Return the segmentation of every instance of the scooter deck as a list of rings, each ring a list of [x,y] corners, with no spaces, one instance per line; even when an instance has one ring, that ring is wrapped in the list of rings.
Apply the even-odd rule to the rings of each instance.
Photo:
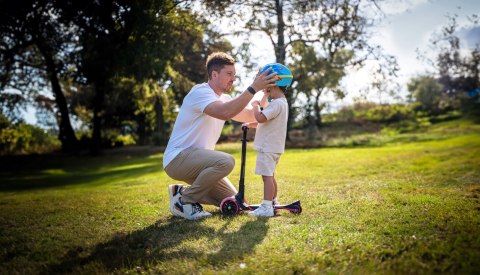
[[[302,211],[301,204],[300,200],[298,200],[294,202],[289,204],[283,205],[275,205],[275,210],[287,210],[293,213],[301,213]],[[244,202],[245,203],[239,204],[243,211],[251,211],[256,209],[260,207],[260,205],[259,204],[249,205]]]

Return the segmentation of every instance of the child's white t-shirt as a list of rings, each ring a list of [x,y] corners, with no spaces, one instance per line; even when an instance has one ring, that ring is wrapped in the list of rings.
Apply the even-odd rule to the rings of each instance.
[[[258,151],[268,153],[283,153],[285,149],[285,142],[287,130],[288,114],[288,103],[285,97],[279,97],[281,98],[273,99],[270,103],[262,112],[268,120],[266,122],[258,124],[256,131],[254,143],[254,148]]]

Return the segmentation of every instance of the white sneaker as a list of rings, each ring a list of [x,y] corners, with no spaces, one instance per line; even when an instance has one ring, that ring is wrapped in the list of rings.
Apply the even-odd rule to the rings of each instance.
[[[258,208],[253,211],[248,213],[249,216],[254,216],[269,217],[273,217],[274,215],[274,210],[273,206],[264,204],[261,204]]]
[[[272,202],[273,210],[274,208],[274,213],[276,214],[278,210],[276,208],[277,205],[281,205],[280,202],[278,202],[275,198]]]
[[[182,217],[189,220],[196,220],[211,216],[212,214],[203,210],[203,207],[198,203],[191,203],[183,204],[179,201],[177,201],[174,205],[173,211],[174,215]]]
[[[175,215],[174,211],[173,211],[175,203],[178,202],[179,199],[181,195],[181,190],[183,186],[184,185],[178,184],[172,184],[168,186],[168,187],[170,202],[170,212]]]

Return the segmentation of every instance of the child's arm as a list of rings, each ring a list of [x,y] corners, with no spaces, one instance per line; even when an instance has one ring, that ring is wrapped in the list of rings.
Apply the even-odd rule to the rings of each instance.
[[[261,112],[260,102],[256,101],[252,102],[252,103],[254,115],[255,118],[258,123],[263,123],[267,121],[269,121],[268,120],[265,115]]]
[[[268,98],[268,93],[267,95],[265,88],[263,91],[264,93],[262,98],[260,102],[260,106],[264,108],[268,106],[269,105]]]

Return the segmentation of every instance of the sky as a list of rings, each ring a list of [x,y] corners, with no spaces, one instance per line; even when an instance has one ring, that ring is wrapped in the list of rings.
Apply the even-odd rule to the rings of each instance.
[[[421,52],[427,55],[432,54],[431,47],[431,40],[436,33],[440,33],[441,28],[448,23],[447,15],[458,15],[458,22],[460,26],[464,25],[468,22],[467,17],[475,14],[480,15],[480,1],[476,0],[463,0],[459,1],[445,0],[409,0],[401,2],[395,2],[382,6],[386,16],[380,25],[375,27],[373,40],[384,48],[385,52],[396,57],[399,65],[398,80],[401,87],[402,98],[407,93],[406,84],[408,80],[431,69],[425,62],[418,59],[417,49]],[[463,30],[460,33],[465,40],[469,42],[469,46],[480,43],[480,28],[477,24],[477,29]],[[355,95],[355,87],[359,87],[358,82],[368,76],[364,71],[352,76],[352,84],[347,85],[352,93],[347,100],[351,100]]]
[[[417,48],[422,52],[428,52],[431,38],[434,33],[439,31],[448,21],[446,16],[457,14],[460,25],[466,21],[466,17],[475,14],[480,15],[480,0],[405,0],[401,1],[389,0],[382,8],[385,14],[384,19],[373,30],[372,42],[382,45],[386,53],[396,57],[400,68],[397,81],[401,87],[397,94],[404,99],[407,93],[406,84],[410,78],[425,72],[429,68],[417,58]],[[354,100],[360,96],[360,91],[364,89],[374,67],[374,61],[359,72],[353,72],[341,82],[347,92],[347,97],[340,101],[328,97],[324,100],[331,102],[333,110],[345,105],[351,104]],[[257,41],[252,46],[252,59],[261,64],[275,62],[272,48],[270,43],[261,43],[262,39],[258,37],[252,36],[249,41]],[[255,73],[245,71],[238,63],[236,72],[242,76],[242,81],[237,84],[239,89],[248,86],[254,77]],[[462,35],[473,45],[480,42],[480,25],[475,30],[462,30]],[[365,98],[379,102],[387,102],[392,99],[376,94],[363,94]],[[36,123],[34,110],[28,110],[25,116],[28,123]],[[232,38],[232,44],[239,45],[242,41]]]

